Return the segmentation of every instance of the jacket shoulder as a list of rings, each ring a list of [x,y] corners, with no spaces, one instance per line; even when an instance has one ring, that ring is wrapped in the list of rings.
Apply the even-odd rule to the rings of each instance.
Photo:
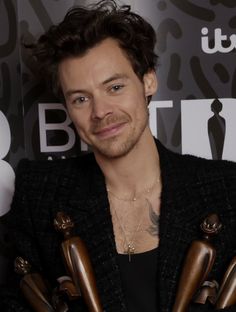
[[[236,162],[231,161],[227,160],[214,160],[196,156],[188,154],[179,154],[175,152],[162,148],[161,155],[162,153],[164,159],[165,165],[182,174],[191,176],[200,175],[207,177],[215,178],[224,176],[225,177],[236,177]]]
[[[236,163],[232,161],[224,160],[217,160],[207,159],[191,155],[182,155],[182,159],[183,165],[192,167],[200,173],[205,176],[210,176],[214,178],[221,177],[235,177],[236,179]]]
[[[94,157],[93,154],[86,154],[74,158],[48,161],[33,161],[24,159],[20,161],[16,170],[15,190],[13,200],[13,206],[15,206],[16,200],[21,202],[22,206],[26,200],[26,202],[30,200],[31,205],[35,206],[37,201],[41,203],[54,202],[59,198],[66,198],[66,194],[71,194],[76,187],[78,189],[80,198],[84,197],[88,191],[88,186],[93,177],[99,170]]]
[[[95,159],[93,154],[92,153],[88,153],[86,154],[82,154],[76,157],[69,158],[67,159],[45,160],[34,160],[24,159],[20,160],[20,161],[17,167],[16,174],[19,174],[23,172],[40,172],[44,173],[47,172],[51,172],[55,170],[66,169],[74,167],[81,169],[87,166],[89,166],[95,163]]]
[[[51,160],[34,160],[22,159],[19,163],[16,170],[16,174],[17,180],[22,180],[20,179],[27,180],[29,183],[31,178],[35,183],[40,179],[45,180],[51,176],[57,176],[69,174],[77,172],[76,174],[80,173],[80,177],[84,172],[87,172],[96,166],[95,158],[94,158],[93,154],[85,154],[77,157],[65,159]]]

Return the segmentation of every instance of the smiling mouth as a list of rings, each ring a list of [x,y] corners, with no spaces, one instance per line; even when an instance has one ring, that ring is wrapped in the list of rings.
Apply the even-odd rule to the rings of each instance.
[[[101,139],[105,139],[118,135],[123,129],[126,124],[126,122],[121,122],[123,123],[113,124],[112,124],[107,127],[105,127],[101,129],[95,131],[94,134]]]

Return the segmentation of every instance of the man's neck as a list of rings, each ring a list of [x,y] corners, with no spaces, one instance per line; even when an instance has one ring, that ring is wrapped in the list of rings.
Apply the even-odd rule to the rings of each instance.
[[[151,134],[150,129],[147,129],[133,149],[129,153],[122,157],[116,158],[109,158],[101,157],[95,154],[96,159],[105,177],[106,183],[108,187],[118,194],[137,194],[150,185],[157,179],[159,178],[160,174],[159,157],[155,142]]]

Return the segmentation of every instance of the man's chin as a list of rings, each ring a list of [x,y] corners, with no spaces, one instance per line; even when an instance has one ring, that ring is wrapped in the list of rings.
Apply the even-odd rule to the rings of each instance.
[[[93,147],[94,154],[104,158],[110,159],[114,159],[121,158],[127,155],[133,148],[134,144],[130,143],[132,142],[121,143],[115,142],[111,143],[111,141],[109,145],[109,143],[104,146],[105,145],[100,144],[99,146],[95,147]]]

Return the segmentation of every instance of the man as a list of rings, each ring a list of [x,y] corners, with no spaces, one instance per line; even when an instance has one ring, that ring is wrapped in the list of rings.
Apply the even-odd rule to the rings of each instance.
[[[76,8],[70,11],[59,25],[53,27],[41,37],[32,50],[43,71],[49,78],[55,91],[64,97],[67,109],[80,137],[92,147],[93,153],[73,159],[50,162],[22,162],[17,172],[16,191],[8,222],[16,243],[16,254],[28,260],[37,272],[41,272],[54,287],[57,279],[66,274],[60,253],[60,238],[53,228],[53,221],[58,211],[63,211],[70,216],[75,223],[75,234],[80,236],[87,246],[95,273],[99,294],[105,312],[137,312],[172,311],[182,267],[190,243],[200,236],[199,225],[209,213],[217,213],[224,226],[216,241],[217,259],[209,277],[220,282],[230,261],[236,253],[236,243],[231,239],[236,233],[236,167],[234,163],[209,161],[190,156],[181,156],[168,151],[152,137],[148,122],[148,105],[152,96],[157,91],[157,81],[155,73],[156,57],[154,52],[155,32],[149,24],[126,6],[120,8],[112,1],[103,1],[97,5],[87,8]],[[8,289],[2,292],[0,296],[2,311],[29,311],[29,307],[19,290],[19,279],[15,275]],[[204,305],[191,303],[188,311],[213,311],[214,307],[208,303]],[[88,311],[81,300],[68,303],[69,311]],[[236,311],[234,306],[226,311]]]

